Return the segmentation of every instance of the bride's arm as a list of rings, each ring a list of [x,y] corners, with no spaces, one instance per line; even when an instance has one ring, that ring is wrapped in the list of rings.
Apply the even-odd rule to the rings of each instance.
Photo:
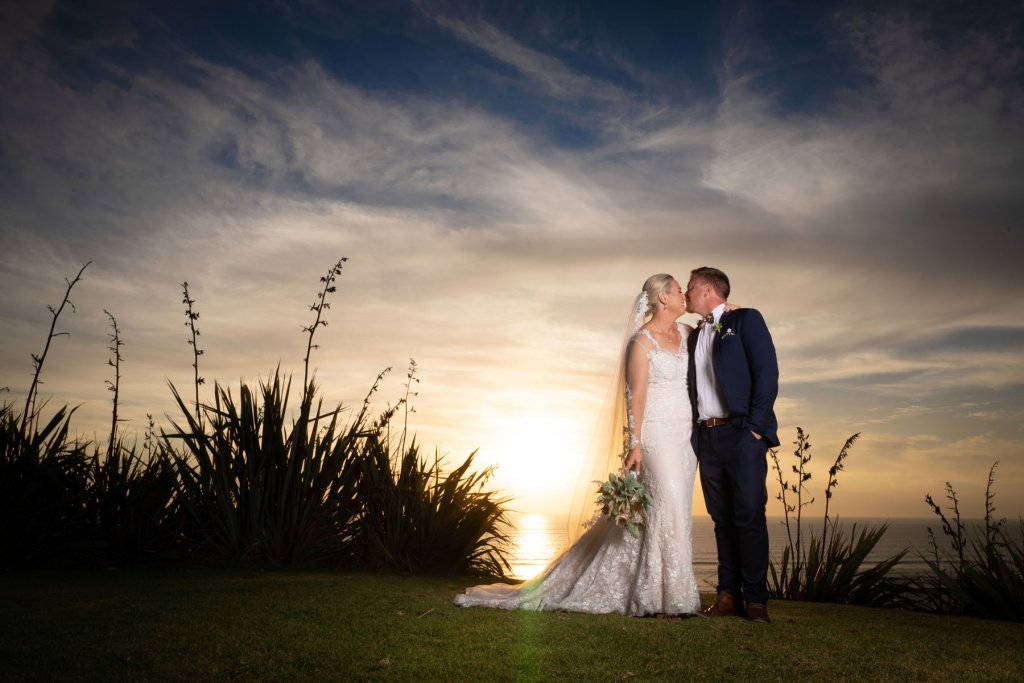
[[[626,392],[629,432],[628,454],[624,463],[624,471],[629,472],[632,468],[639,472],[642,456],[639,442],[642,429],[643,419],[647,393],[649,363],[646,351],[640,339],[634,339],[630,344],[627,352],[626,373]]]

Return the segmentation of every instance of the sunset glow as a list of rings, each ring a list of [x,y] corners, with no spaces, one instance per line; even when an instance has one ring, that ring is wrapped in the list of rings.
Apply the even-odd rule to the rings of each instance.
[[[576,425],[556,413],[526,412],[519,414],[486,416],[482,426],[483,437],[481,452],[497,463],[495,485],[516,497],[511,507],[522,510],[542,509],[547,512],[566,514],[579,474],[579,469],[588,444],[588,437],[581,425]]]

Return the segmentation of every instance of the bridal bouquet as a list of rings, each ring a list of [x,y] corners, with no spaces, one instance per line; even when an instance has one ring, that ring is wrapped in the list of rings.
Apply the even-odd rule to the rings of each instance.
[[[638,537],[640,528],[644,526],[652,504],[651,494],[635,474],[620,474],[610,473],[607,482],[595,482],[600,484],[596,500],[602,515],[606,515],[619,526],[624,526],[634,538]]]

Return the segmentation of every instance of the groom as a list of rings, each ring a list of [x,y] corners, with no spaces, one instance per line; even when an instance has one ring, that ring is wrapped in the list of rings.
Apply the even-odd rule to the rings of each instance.
[[[748,620],[769,624],[767,579],[769,548],[765,511],[767,500],[767,449],[779,445],[773,406],[778,392],[778,368],[775,348],[762,315],[755,309],[739,308],[727,313],[724,308],[730,292],[729,278],[721,271],[707,266],[692,271],[685,294],[687,309],[703,317],[697,331],[689,336],[689,390],[695,425],[691,439],[698,458],[701,483],[708,512],[714,521],[718,560],[718,591],[715,603],[702,612],[709,617],[745,615]]]

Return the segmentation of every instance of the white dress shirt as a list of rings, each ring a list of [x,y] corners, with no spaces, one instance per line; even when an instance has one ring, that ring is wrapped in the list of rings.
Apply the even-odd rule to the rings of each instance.
[[[700,330],[694,354],[696,377],[698,420],[702,421],[712,418],[723,418],[728,417],[728,411],[712,365],[712,348],[716,334],[714,327],[719,321],[725,309],[724,303],[716,307],[711,313],[714,318],[714,323],[705,323]]]

